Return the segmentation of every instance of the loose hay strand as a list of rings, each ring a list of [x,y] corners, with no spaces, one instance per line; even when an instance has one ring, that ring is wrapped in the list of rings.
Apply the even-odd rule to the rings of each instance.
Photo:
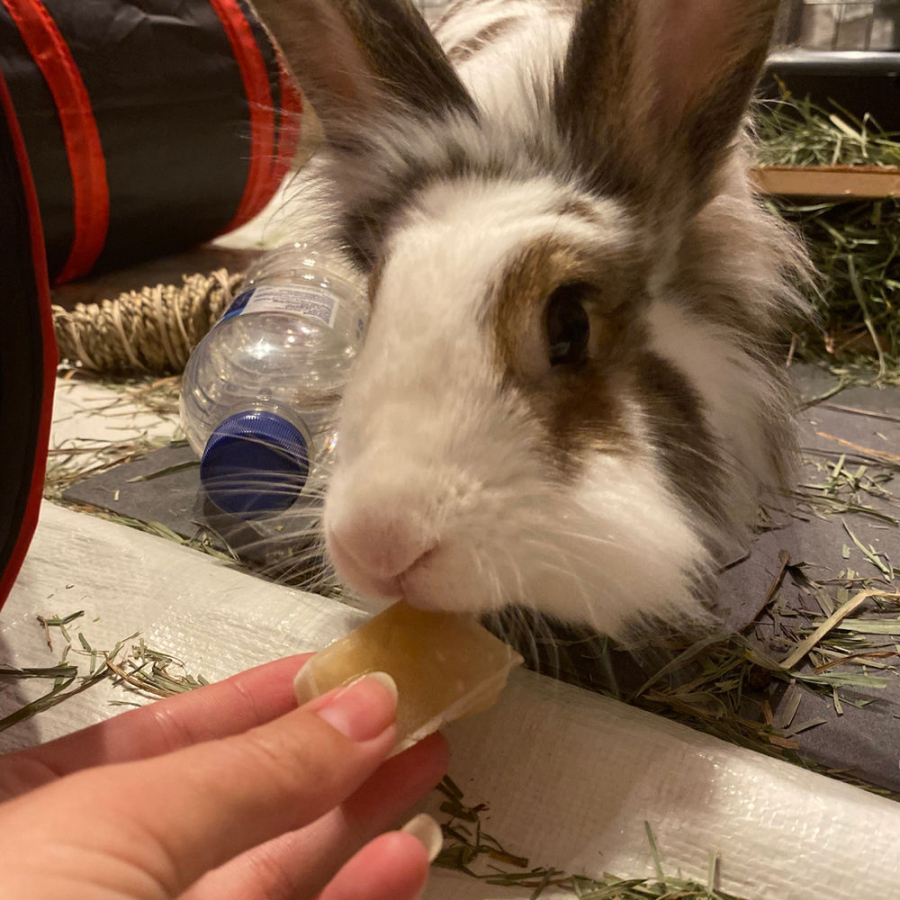
[[[825,635],[860,606],[864,601],[874,596],[898,596],[882,591],[863,590],[835,612],[812,632],[807,638],[800,642],[781,664],[787,670],[793,669]]]
[[[735,896],[722,891],[717,887],[720,859],[717,853],[712,853],[706,884],[666,874],[656,837],[650,823],[645,821],[644,826],[655,875],[648,877],[624,879],[611,874],[605,874],[598,878],[569,873],[551,866],[532,866],[529,858],[512,854],[481,827],[481,816],[489,810],[487,804],[467,805],[462,792],[448,775],[437,788],[447,799],[440,809],[450,817],[441,825],[445,842],[434,866],[456,871],[491,885],[531,889],[530,900],[540,900],[552,886],[558,896],[560,890],[580,900],[741,900]],[[466,826],[462,822],[474,824],[474,830]]]

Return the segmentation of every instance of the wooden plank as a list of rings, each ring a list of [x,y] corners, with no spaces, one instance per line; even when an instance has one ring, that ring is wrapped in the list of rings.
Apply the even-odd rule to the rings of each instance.
[[[768,166],[751,169],[751,177],[758,189],[767,194],[783,196],[801,196],[844,199],[868,199],[900,197],[900,167],[852,166]]]

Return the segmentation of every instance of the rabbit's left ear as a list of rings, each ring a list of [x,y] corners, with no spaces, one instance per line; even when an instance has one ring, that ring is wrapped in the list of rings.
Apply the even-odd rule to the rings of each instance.
[[[613,190],[644,202],[673,185],[690,190],[695,206],[702,203],[717,167],[736,136],[769,47],[780,0],[586,0],[573,32],[564,67],[555,89],[555,108],[559,124],[573,151],[576,163],[599,190]]]

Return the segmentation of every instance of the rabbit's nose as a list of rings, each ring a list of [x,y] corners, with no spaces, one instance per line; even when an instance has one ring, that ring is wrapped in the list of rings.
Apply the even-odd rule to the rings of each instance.
[[[326,533],[328,552],[339,575],[363,594],[378,598],[393,599],[403,596],[402,578],[434,549],[436,542],[426,531],[413,515],[404,514],[400,508],[403,503],[396,501],[393,505],[371,504],[363,509],[356,509],[328,523]]]

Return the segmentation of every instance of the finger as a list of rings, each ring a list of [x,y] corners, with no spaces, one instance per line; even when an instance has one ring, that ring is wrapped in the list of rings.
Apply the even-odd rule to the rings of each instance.
[[[383,764],[365,784],[339,807],[304,829],[286,834],[253,849],[204,876],[181,900],[293,900],[314,895],[333,878],[341,865],[369,841],[406,817],[410,809],[436,785],[446,772],[449,749],[443,736],[435,734]]]
[[[332,692],[283,717],[239,735],[200,744],[154,759],[86,770],[0,806],[0,827],[15,835],[31,866],[55,870],[87,855],[100,855],[105,862],[104,872],[115,872],[118,880],[132,878],[155,884],[152,895],[131,880],[119,890],[124,897],[160,896],[160,885],[172,896],[179,896],[202,874],[254,846],[315,821],[355,792],[381,764],[396,740],[396,694],[374,677],[368,677],[347,688]],[[103,811],[90,828],[67,833],[47,848],[47,823],[77,821],[87,807]],[[68,851],[50,859],[61,848]],[[85,875],[73,870],[73,878]]]
[[[317,900],[417,900],[421,895],[427,881],[430,862],[425,846],[416,838],[402,832],[391,832],[376,839],[365,847],[343,867],[336,877],[321,894]]]
[[[12,753],[0,759],[0,783],[9,782],[9,773],[29,771],[29,779],[18,779],[19,785],[15,793],[36,787],[35,778],[44,781],[92,766],[145,759],[208,740],[241,733],[283,715],[296,707],[292,686],[295,675],[312,654],[305,654],[275,661],[239,674],[220,682],[128,712],[73,734],[32,749]],[[33,767],[35,763],[46,771]]]

